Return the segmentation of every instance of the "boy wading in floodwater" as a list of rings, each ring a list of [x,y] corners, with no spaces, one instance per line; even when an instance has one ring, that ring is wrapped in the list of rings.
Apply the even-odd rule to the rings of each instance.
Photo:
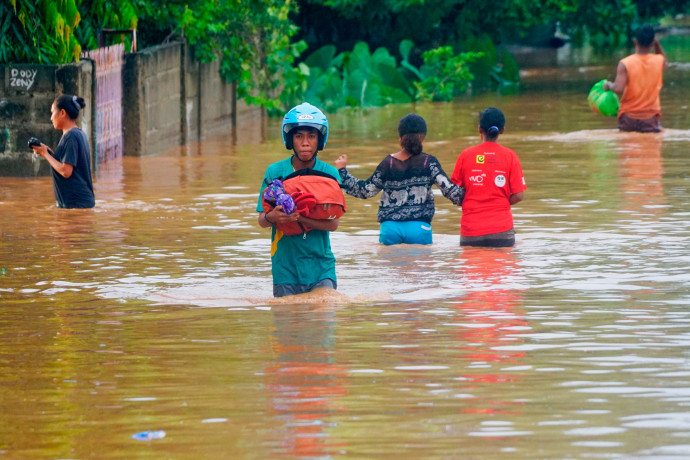
[[[288,158],[272,164],[266,170],[261,186],[257,208],[259,225],[265,228],[272,227],[271,242],[271,254],[273,285],[273,296],[278,297],[309,292],[316,288],[338,288],[335,270],[335,258],[331,249],[329,232],[338,229],[338,219],[315,219],[303,216],[296,212],[287,215],[279,205],[265,213],[262,201],[263,192],[276,179],[282,179],[299,170],[310,169],[328,174],[340,183],[338,171],[332,166],[318,159],[316,154],[325,147],[328,134],[328,119],[319,109],[308,103],[303,103],[291,109],[285,116],[282,123],[282,135],[286,148],[293,151],[293,155]],[[312,230],[296,235],[286,235],[276,225],[297,222]]]

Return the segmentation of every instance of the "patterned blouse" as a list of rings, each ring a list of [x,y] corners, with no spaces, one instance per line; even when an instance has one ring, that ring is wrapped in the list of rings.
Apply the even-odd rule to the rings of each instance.
[[[437,185],[445,197],[459,207],[462,203],[465,193],[465,189],[451,182],[435,157],[422,152],[403,161],[399,160],[391,155],[387,156],[377,167],[372,176],[366,180],[359,180],[350,174],[346,168],[340,168],[339,173],[342,181],[341,188],[348,194],[363,199],[370,198],[383,191],[377,218],[378,222],[389,221],[420,221],[431,223],[435,210],[433,194],[431,188],[433,184]]]

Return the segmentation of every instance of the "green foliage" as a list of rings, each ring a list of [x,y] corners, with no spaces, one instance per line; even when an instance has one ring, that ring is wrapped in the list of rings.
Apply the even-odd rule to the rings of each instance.
[[[276,0],[255,1],[247,2],[239,11],[232,9],[226,10],[227,16],[235,19],[250,18],[248,20],[236,22],[232,29],[219,34],[219,41],[222,52],[222,61],[221,72],[227,81],[236,81],[238,85],[238,96],[243,97],[248,103],[264,106],[271,112],[280,112],[302,99],[305,86],[305,77],[294,64],[306,48],[306,42],[291,43],[290,38],[296,34],[297,28],[287,19],[294,3]]]
[[[600,46],[621,46],[627,43],[631,34],[632,26],[636,20],[636,0],[610,0],[607,1],[579,2],[573,13],[564,17],[563,23],[566,29],[574,38],[576,43],[583,43],[588,42]]]
[[[210,62],[218,58],[215,49],[215,37],[223,30],[222,23],[222,15],[215,12],[217,0],[193,0],[189,1],[179,0],[137,0],[139,17],[139,36],[142,41],[142,47],[157,45],[173,39],[184,37],[194,47],[195,57],[201,62]]]
[[[399,63],[383,46],[371,53],[368,45],[363,42],[356,43],[352,51],[336,54],[336,47],[328,44],[312,53],[300,66],[307,79],[306,99],[329,111],[345,106],[365,107],[386,105],[393,103],[407,103],[418,100],[448,101],[466,91],[473,77],[468,66],[470,62],[481,57],[481,53],[454,53],[451,47],[441,47],[424,53],[424,63],[419,69],[409,62],[410,51],[415,47],[411,41],[405,39],[398,48],[403,59]]]
[[[412,98],[409,89],[409,83],[399,71],[395,58],[384,48],[378,48],[371,54],[368,44],[361,42],[356,44],[352,52],[345,54],[343,61],[344,83],[346,91],[346,100],[349,105],[370,106],[382,106],[390,103],[405,102],[410,102]]]
[[[306,48],[304,42],[291,43],[291,38],[296,34],[297,28],[287,17],[293,11],[296,3],[283,0],[224,1],[212,0],[138,0],[145,4],[140,15],[141,28],[146,28],[148,36],[183,37],[193,46],[195,57],[202,62],[210,62],[220,58],[222,76],[228,81],[237,82],[238,95],[250,103],[264,106],[270,111],[279,111],[301,99],[305,88],[305,76],[295,64],[296,60]]]
[[[637,17],[641,19],[658,18],[662,18],[666,16],[687,15],[690,11],[690,0],[637,0],[636,2],[637,13]]]
[[[470,64],[470,70],[475,78],[472,83],[473,90],[481,91],[491,89],[497,89],[502,93],[508,93],[515,92],[518,88],[520,78],[519,73],[519,67],[513,56],[508,52],[502,49],[499,52],[490,38],[486,35],[481,38],[472,37],[464,42],[465,47],[477,54],[476,58]]]
[[[421,100],[442,101],[451,101],[453,97],[465,93],[474,77],[470,71],[468,64],[481,57],[483,53],[465,53],[455,54],[451,46],[445,46],[427,51],[422,54],[424,62],[420,69],[420,73],[423,78],[414,84],[417,90],[417,99]]]
[[[449,45],[465,51],[464,40],[487,33],[496,44],[521,38],[533,27],[561,23],[564,32],[578,37],[583,41],[588,39],[598,45],[625,45],[631,31],[643,22],[653,22],[662,16],[690,12],[690,0],[507,0],[490,2],[478,0],[297,0],[300,6],[296,20],[310,46],[315,48],[324,43],[337,43],[340,50],[349,49],[358,41],[364,41],[373,46],[383,46],[393,51],[403,39],[410,39],[424,50]]]
[[[345,52],[335,55],[335,47],[331,45],[324,46],[310,55],[300,66],[307,77],[305,98],[328,111],[345,106],[357,106],[361,107],[380,106],[395,103],[411,102],[413,98],[412,89],[409,82],[397,65],[395,58],[384,48],[378,48],[372,54],[367,43],[359,42],[351,52]]]
[[[294,62],[306,48],[305,42],[290,42],[298,29],[287,17],[295,8],[295,2],[282,0],[87,0],[11,0],[0,4],[0,62],[62,63],[77,60],[83,47],[89,49],[96,48],[98,31],[103,28],[114,29],[138,29],[139,46],[156,45],[169,39],[184,37],[192,46],[196,57],[201,63],[220,59],[221,74],[228,81],[237,82],[238,95],[250,103],[262,105],[271,110],[280,110],[302,99],[305,88],[305,76]]]
[[[343,59],[344,55],[342,53],[335,57],[336,48],[332,45],[326,45],[313,53],[302,63],[299,65],[301,72],[307,77],[306,86],[305,99],[311,101],[318,101],[318,105],[327,111],[331,111],[345,105],[344,97],[342,67]]]
[[[82,45],[84,49],[94,49],[98,47],[98,33],[100,29],[137,29],[138,23],[137,7],[135,5],[134,0],[80,0],[79,6],[79,10],[81,14],[82,21],[79,28],[75,30],[75,34]],[[115,42],[124,42],[126,36],[113,37]]]
[[[0,62],[7,63],[47,63],[60,64],[78,60],[81,52],[81,46],[74,34],[75,28],[79,25],[81,18],[75,0],[11,0],[0,4]]]

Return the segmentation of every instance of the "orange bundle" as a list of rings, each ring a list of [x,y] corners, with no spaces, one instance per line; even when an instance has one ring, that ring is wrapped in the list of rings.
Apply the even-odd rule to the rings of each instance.
[[[319,220],[338,219],[346,212],[345,199],[337,179],[328,174],[310,169],[301,169],[287,176],[282,182],[285,192],[291,196],[295,205],[295,211],[302,216]],[[286,235],[295,235],[308,232],[311,228],[298,222],[275,225]],[[264,211],[269,212],[274,208],[274,205],[263,198]]]

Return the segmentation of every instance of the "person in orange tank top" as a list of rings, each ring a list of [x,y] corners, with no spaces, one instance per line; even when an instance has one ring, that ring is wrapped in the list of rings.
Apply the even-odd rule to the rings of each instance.
[[[621,60],[618,65],[615,82],[606,81],[603,86],[604,90],[612,90],[620,96],[620,107],[618,113],[618,126],[621,131],[652,132],[660,132],[662,128],[660,123],[661,111],[659,93],[663,84],[662,75],[668,66],[667,58],[655,34],[654,29],[649,25],[644,25],[637,30],[634,40],[635,53]]]

